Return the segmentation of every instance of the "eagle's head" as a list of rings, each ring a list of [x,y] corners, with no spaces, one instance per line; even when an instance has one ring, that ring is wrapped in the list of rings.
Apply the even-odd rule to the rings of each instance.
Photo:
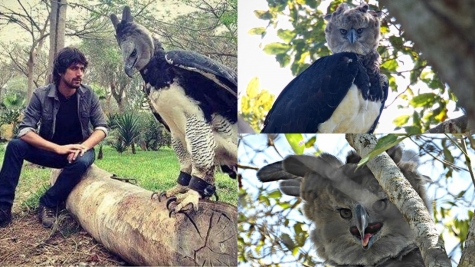
[[[325,19],[329,21],[326,27],[325,32],[327,42],[330,49],[333,53],[346,52],[352,52],[365,55],[373,51],[377,48],[380,36],[380,26],[379,17],[381,16],[381,12],[379,12],[368,10],[369,6],[366,3],[354,8],[349,8],[347,4],[343,2],[334,13],[325,16]]]
[[[361,158],[354,152],[350,152],[345,164],[331,154],[323,153],[318,157],[307,155],[292,155],[279,162],[268,165],[259,170],[257,174],[259,180],[265,182],[281,180],[280,189],[285,194],[301,197],[304,201],[303,210],[305,215],[314,225],[310,237],[316,248],[318,255],[329,264],[341,266],[345,265],[374,266],[389,259],[394,259],[414,249],[414,235],[408,224],[395,205],[388,200],[388,196],[367,166],[358,168],[357,164]],[[428,179],[417,172],[417,162],[407,161],[402,161],[402,148],[394,147],[387,151],[407,180],[429,207],[425,185]]]
[[[112,22],[116,31],[116,38],[120,46],[124,63],[124,70],[129,77],[132,77],[136,71],[139,71],[146,66],[153,56],[154,52],[154,44],[150,32],[144,27],[133,22],[133,18],[130,9],[127,5],[123,11],[122,19],[120,22],[115,14],[110,15]]]

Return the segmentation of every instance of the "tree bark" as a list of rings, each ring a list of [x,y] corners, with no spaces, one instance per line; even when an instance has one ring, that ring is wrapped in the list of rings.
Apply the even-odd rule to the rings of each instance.
[[[48,78],[48,82],[53,82],[53,75],[52,75],[54,59],[58,51],[64,47],[66,14],[67,6],[67,0],[51,0],[50,25],[50,45],[48,65],[49,73]]]
[[[391,158],[384,152],[367,163],[368,167],[374,175],[392,203],[394,203],[406,220],[415,234],[415,241],[421,252],[426,267],[433,267],[438,266],[451,267],[450,261],[444,248],[443,242],[439,237],[435,225],[432,220],[431,216],[425,206],[423,201],[404,176]],[[362,158],[374,149],[377,142],[376,136],[369,134],[347,134],[346,139]]]
[[[396,1],[382,0],[381,2],[387,7],[391,15],[397,18],[397,22],[401,24],[407,37],[412,40],[441,78],[450,85],[451,90],[455,93],[461,106],[465,108],[471,125],[475,125],[475,82],[475,37],[475,23],[475,0],[454,1],[440,0],[422,1],[404,0]]]
[[[466,115],[463,115],[459,117],[454,119],[447,120],[441,123],[435,127],[428,130],[426,133],[448,133],[455,134],[468,133],[472,133],[472,128],[471,126]]]
[[[69,196],[66,203],[67,209],[73,214],[84,229],[108,249],[121,257],[129,263],[135,265],[150,265],[175,266],[196,265],[233,266],[237,265],[237,207],[222,202],[200,201],[200,207],[198,211],[189,211],[187,216],[182,213],[174,214],[170,219],[165,200],[161,202],[151,198],[152,192],[131,184],[111,179],[112,174],[92,164],[82,180],[74,189]],[[57,176],[60,170],[55,170],[52,175],[53,181]]]
[[[472,219],[465,243],[464,249],[459,263],[458,267],[470,267],[475,266],[475,216],[473,216]]]

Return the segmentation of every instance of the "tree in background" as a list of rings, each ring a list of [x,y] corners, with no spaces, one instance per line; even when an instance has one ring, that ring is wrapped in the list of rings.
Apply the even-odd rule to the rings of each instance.
[[[65,45],[74,45],[84,51],[90,62],[85,79],[85,83],[104,93],[101,102],[105,113],[109,115],[121,114],[131,110],[143,110],[143,83],[139,75],[131,79],[125,75],[120,52],[109,17],[111,13],[120,13],[125,5],[129,5],[135,18],[159,38],[166,49],[182,49],[191,50],[210,57],[236,70],[237,66],[237,1],[180,0],[167,1],[159,4],[154,0],[113,1],[103,0],[92,2],[72,0],[62,2],[40,1],[9,1],[0,3],[0,42],[5,49],[0,52],[0,69],[4,71],[13,69],[13,74],[0,75],[0,90],[7,92],[15,91],[30,97],[34,86],[38,87],[47,83],[48,67],[48,54],[52,53],[43,41],[54,31],[55,39],[64,38]],[[169,145],[169,134],[163,132],[163,126],[149,122],[148,126],[155,129],[147,129],[140,138],[148,141],[147,149],[157,149],[162,146]],[[53,11],[67,3],[67,18],[64,22],[64,34],[61,33],[61,25],[49,25],[50,13],[58,14],[59,21],[64,13]],[[28,77],[27,83],[16,85],[20,75]],[[13,31],[17,32],[15,42],[10,42],[10,36],[5,34]],[[119,141],[116,149],[125,151],[126,147]],[[141,121],[141,118],[129,118],[135,120]]]
[[[422,133],[448,119],[447,115],[448,105],[457,99],[448,85],[442,81],[432,68],[423,54],[416,48],[414,43],[403,34],[404,30],[397,21],[379,1],[368,1],[371,9],[382,10],[384,14],[381,25],[381,32],[382,38],[378,51],[382,58],[381,72],[389,78],[390,90],[398,96],[386,100],[387,106],[392,104],[396,98],[404,99],[404,104],[398,106],[402,113],[392,121],[396,130],[402,128],[409,134]],[[251,30],[250,34],[261,35],[264,41],[270,29],[277,29],[277,35],[280,41],[267,44],[263,48],[263,52],[274,56],[280,66],[290,68],[293,74],[297,75],[307,68],[310,64],[319,58],[331,54],[326,44],[324,31],[325,25],[323,15],[332,13],[340,3],[346,2],[352,6],[359,5],[360,1],[339,0],[331,1],[310,0],[300,1],[289,1],[267,0],[269,10],[257,10],[253,13],[260,19],[268,22],[267,27],[257,27]],[[409,85],[404,88],[398,86],[396,78],[409,79]],[[292,28],[286,29],[280,28],[283,20],[289,22]],[[325,5],[329,5],[323,12],[321,10]],[[404,66],[405,70],[398,70]],[[411,70],[406,68],[412,66]],[[422,88],[426,88],[421,93]],[[262,106],[258,108],[266,108]]]
[[[167,49],[187,49],[206,55],[223,63],[234,69],[237,69],[237,32],[237,1],[176,0],[166,2],[158,6],[156,1],[145,0],[123,1],[112,1],[102,0],[92,3],[72,0],[67,2],[68,8],[68,18],[65,22],[65,45],[73,44],[86,50],[91,63],[87,76],[88,81],[98,82],[103,88],[109,88],[109,92],[116,101],[120,112],[127,110],[128,106],[136,106],[141,104],[141,84],[124,76],[119,48],[116,44],[113,28],[108,17],[112,13],[120,13],[124,5],[129,5],[137,20],[151,31],[157,35]],[[17,1],[0,4],[0,30],[5,29],[0,34],[0,42],[6,44],[7,48],[3,53],[6,62],[0,61],[1,68],[17,60],[16,70],[29,77],[28,100],[33,89],[33,83],[37,87],[47,83],[48,57],[49,51],[43,41],[50,35],[49,16],[52,7],[49,1],[35,1],[27,2]],[[5,34],[13,30],[18,32],[16,36],[21,36],[14,44],[9,42]],[[41,79],[35,79],[35,73],[41,73]],[[44,63],[39,64],[38,57],[44,58]],[[17,58],[26,58],[19,62]],[[61,38],[60,34],[55,38]]]

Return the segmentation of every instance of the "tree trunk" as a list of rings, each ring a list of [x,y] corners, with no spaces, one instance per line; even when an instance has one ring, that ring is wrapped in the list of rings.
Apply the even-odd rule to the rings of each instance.
[[[152,192],[131,184],[111,179],[112,174],[92,165],[84,176],[82,181],[76,186],[69,196],[66,203],[67,209],[73,214],[84,229],[108,249],[121,257],[130,264],[137,265],[171,265],[175,266],[196,265],[212,265],[216,266],[237,265],[237,207],[222,202],[200,201],[200,207],[197,212],[193,211],[188,212],[188,216],[182,213],[174,214],[170,219],[165,200],[161,202],[151,198]],[[59,175],[59,170],[55,170],[52,175],[52,181]]]
[[[424,1],[402,0],[396,1],[382,0],[381,3],[388,8],[390,15],[396,17],[397,23],[401,23],[405,35],[412,40],[417,48],[431,65],[444,82],[448,83],[451,89],[458,98],[458,103],[464,108],[471,125],[475,125],[475,82],[475,41],[475,18],[474,14],[475,6],[475,0],[456,1],[438,0]]]
[[[27,63],[28,72],[27,75],[28,80],[27,87],[27,97],[25,105],[27,106],[32,96],[34,90],[33,86],[34,68],[35,60],[36,58],[35,53],[35,49],[32,47],[29,53],[29,57]]]
[[[66,27],[66,8],[68,3],[67,0],[51,0],[50,26],[49,48],[48,67],[48,82],[53,82],[53,64],[54,58],[58,51],[64,47],[64,30]]]
[[[466,267],[475,266],[475,216],[473,216],[472,219],[465,243],[464,248],[458,267]]]
[[[65,29],[66,14],[67,4],[67,0],[51,0],[50,26],[50,45],[48,65],[49,73],[48,78],[48,82],[53,82],[53,74],[52,76],[54,58],[58,51],[64,47]]]

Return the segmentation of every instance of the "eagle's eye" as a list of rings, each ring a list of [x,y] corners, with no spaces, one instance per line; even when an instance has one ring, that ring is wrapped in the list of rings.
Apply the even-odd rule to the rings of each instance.
[[[340,215],[342,218],[347,219],[351,219],[352,215],[352,213],[350,209],[342,208],[340,210],[339,208]]]
[[[340,29],[340,33],[344,35],[347,33],[347,30],[344,29]]]
[[[363,32],[364,28],[360,28],[359,29],[358,28],[356,32],[358,33],[356,34],[361,34]]]
[[[135,57],[137,53],[137,51],[138,50],[134,49],[130,56],[133,57]]]
[[[387,206],[388,199],[381,199],[379,200],[374,203],[373,204],[373,209],[378,212],[385,210]]]

